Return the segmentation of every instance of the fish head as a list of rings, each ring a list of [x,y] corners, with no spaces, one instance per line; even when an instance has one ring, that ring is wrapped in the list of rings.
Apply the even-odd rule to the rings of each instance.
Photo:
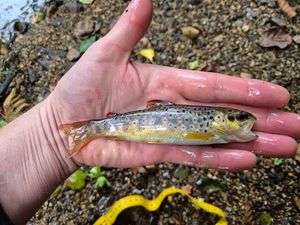
[[[257,138],[257,135],[252,132],[251,130],[256,120],[255,116],[248,112],[232,109],[223,109],[217,115],[217,120],[216,118],[212,125],[216,133],[226,141],[232,141],[245,142],[253,140]]]

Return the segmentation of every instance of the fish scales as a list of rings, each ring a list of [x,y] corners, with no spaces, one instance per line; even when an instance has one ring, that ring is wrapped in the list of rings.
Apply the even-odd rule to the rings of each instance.
[[[73,148],[72,152],[77,151],[93,139],[100,137],[104,137],[116,140],[121,140],[147,143],[166,144],[193,145],[218,144],[236,141],[243,142],[253,140],[257,137],[251,130],[256,118],[250,113],[234,109],[217,107],[182,105],[177,105],[169,102],[157,101],[152,101],[149,108],[141,110],[119,114],[111,114],[108,118],[88,121],[82,124],[71,124],[63,125],[63,131],[73,139]]]

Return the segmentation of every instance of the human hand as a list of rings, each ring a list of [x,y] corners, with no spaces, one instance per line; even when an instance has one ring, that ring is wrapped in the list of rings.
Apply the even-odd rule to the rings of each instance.
[[[102,138],[92,141],[74,156],[75,160],[81,163],[112,167],[130,167],[165,162],[183,163],[196,166],[232,170],[241,170],[253,167],[256,162],[256,154],[275,157],[289,157],[293,155],[297,147],[297,143],[293,138],[300,138],[300,115],[283,112],[275,109],[286,105],[289,100],[289,93],[282,87],[265,82],[251,79],[242,79],[214,73],[190,71],[155,65],[143,64],[129,61],[130,53],[136,44],[144,34],[151,20],[152,14],[152,0],[135,1],[132,2],[114,27],[105,37],[93,44],[81,58],[61,80],[49,98],[56,120],[59,124],[102,118],[109,112],[124,112],[144,108],[148,100],[159,99],[185,104],[214,104],[233,107],[253,113],[258,118],[254,127],[259,139],[248,143],[233,143],[220,146],[171,146],[135,143],[109,140]]]

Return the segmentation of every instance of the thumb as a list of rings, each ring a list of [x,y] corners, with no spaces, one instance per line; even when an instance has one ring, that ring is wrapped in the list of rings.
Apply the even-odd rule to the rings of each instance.
[[[123,13],[120,18],[111,30],[105,37],[106,41],[107,41],[111,44],[109,45],[117,48],[121,54],[129,55],[134,47],[138,42],[144,35],[148,27],[151,22],[152,16],[152,0],[132,0],[132,1]]]

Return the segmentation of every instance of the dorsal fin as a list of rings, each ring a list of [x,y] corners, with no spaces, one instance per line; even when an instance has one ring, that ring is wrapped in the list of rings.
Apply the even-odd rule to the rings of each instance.
[[[173,105],[173,103],[169,101],[159,100],[151,100],[147,102],[147,108],[151,108],[163,105]]]
[[[110,112],[106,114],[106,118],[110,118],[114,117],[118,115],[118,113]]]

